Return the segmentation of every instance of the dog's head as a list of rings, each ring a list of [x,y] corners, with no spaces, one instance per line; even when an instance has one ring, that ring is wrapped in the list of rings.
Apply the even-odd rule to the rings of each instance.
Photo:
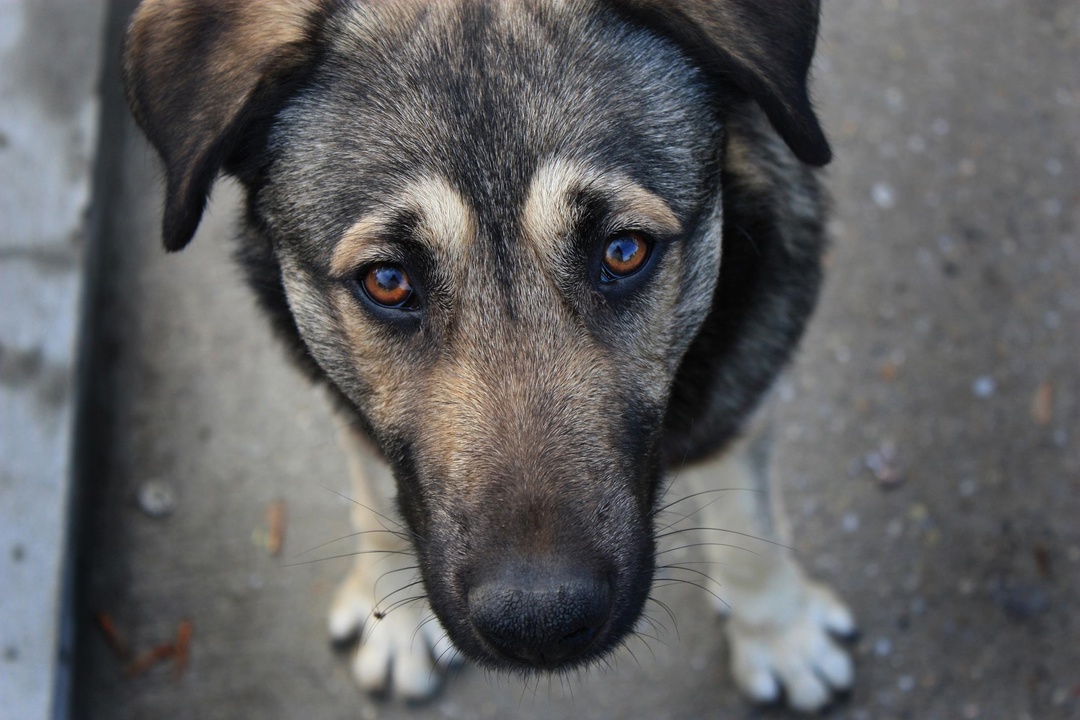
[[[663,466],[661,443],[668,398],[681,361],[709,311],[719,275],[725,106],[747,97],[758,103],[796,155],[812,165],[828,161],[828,147],[807,100],[805,81],[816,32],[817,2],[737,0],[400,0],[146,0],[137,12],[126,42],[127,88],[137,119],[165,161],[168,182],[164,235],[169,250],[189,242],[217,173],[232,172],[248,187],[252,221],[273,246],[295,322],[318,365],[351,401],[398,478],[400,508],[412,531],[430,602],[458,647],[476,659],[504,667],[549,668],[583,662],[616,645],[634,625],[648,591],[653,569],[652,509]]]

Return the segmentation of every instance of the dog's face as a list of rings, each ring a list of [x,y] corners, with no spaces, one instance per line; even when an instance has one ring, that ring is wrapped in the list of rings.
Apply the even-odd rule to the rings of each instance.
[[[710,309],[720,266],[725,94],[701,59],[701,37],[671,31],[680,22],[697,31],[708,25],[674,3],[461,2],[259,3],[150,2],[140,13],[129,40],[129,85],[137,114],[169,165],[173,246],[187,242],[213,175],[222,164],[248,184],[255,223],[272,240],[295,323],[323,372],[349,397],[398,478],[400,508],[412,532],[430,603],[459,648],[478,660],[502,666],[548,669],[586,661],[618,643],[634,625],[648,591],[653,567],[652,508],[664,460],[660,452],[667,402],[681,360]],[[207,66],[228,65],[218,84],[251,74],[241,98],[217,95],[190,116],[188,132],[209,132],[198,123],[224,115],[202,150],[197,137],[173,141],[172,113],[147,58],[181,50],[152,47],[154,27],[191,34],[183,51],[206,50]],[[233,37],[192,27],[195,14],[213,18]]]
[[[519,6],[436,6],[421,14],[376,8],[351,15],[308,85],[283,112],[270,140],[276,155],[258,206],[276,239],[293,313],[317,359],[358,407],[396,471],[401,507],[413,531],[430,601],[458,644],[475,656],[553,666],[593,637],[600,648],[632,627],[650,583],[652,549],[649,512],[659,473],[658,435],[672,378],[710,303],[720,255],[717,191],[722,130],[704,79],[671,43],[609,16],[524,11]],[[500,592],[535,572],[572,595],[579,584],[582,642],[533,652],[509,632],[484,628],[484,592]]]

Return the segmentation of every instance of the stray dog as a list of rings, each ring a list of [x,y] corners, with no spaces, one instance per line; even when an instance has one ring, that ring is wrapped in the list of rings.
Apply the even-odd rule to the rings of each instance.
[[[238,255],[252,288],[301,367],[329,388],[347,421],[344,437],[356,483],[355,523],[364,530],[361,552],[332,605],[329,630],[336,639],[362,632],[353,672],[361,685],[419,699],[435,691],[446,642],[482,666],[519,671],[556,670],[589,664],[625,642],[640,618],[657,568],[656,519],[670,472],[687,495],[700,494],[694,522],[739,536],[784,538],[775,495],[768,492],[768,420],[763,401],[793,352],[819,292],[824,203],[812,167],[828,163],[831,152],[808,99],[807,74],[816,43],[818,0],[145,0],[135,13],[125,44],[124,72],[129,102],[140,126],[165,162],[164,244],[173,252],[191,241],[216,176],[230,173],[247,189]],[[853,630],[852,616],[831,591],[810,581],[785,550],[727,556],[721,542],[702,543],[722,583],[735,679],[753,699],[787,698],[799,710],[817,709],[852,682],[852,662],[831,636]],[[423,590],[403,571],[418,563]],[[395,498],[401,526],[386,525]],[[719,487],[757,489],[708,496]],[[424,594],[422,609],[405,601]]]

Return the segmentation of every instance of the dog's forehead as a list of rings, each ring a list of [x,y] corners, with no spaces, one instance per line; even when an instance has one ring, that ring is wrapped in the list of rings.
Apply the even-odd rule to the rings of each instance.
[[[457,2],[355,4],[340,12],[326,25],[326,51],[312,81],[283,113],[274,144],[282,150],[276,177],[287,190],[288,218],[310,240],[314,225],[326,249],[362,216],[397,200],[417,184],[433,179],[454,189],[474,210],[478,234],[494,242],[512,233],[539,170],[554,157],[619,172],[666,200],[678,215],[699,203],[701,158],[711,155],[715,112],[698,71],[673,45],[588,1],[464,0]]]

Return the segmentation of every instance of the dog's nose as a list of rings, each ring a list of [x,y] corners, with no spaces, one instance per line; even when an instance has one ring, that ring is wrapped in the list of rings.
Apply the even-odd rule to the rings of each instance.
[[[596,639],[611,613],[612,602],[610,585],[607,580],[584,569],[559,565],[515,563],[499,572],[495,577],[473,586],[467,594],[472,624],[482,637],[508,658],[539,668],[551,669],[582,654]]]

